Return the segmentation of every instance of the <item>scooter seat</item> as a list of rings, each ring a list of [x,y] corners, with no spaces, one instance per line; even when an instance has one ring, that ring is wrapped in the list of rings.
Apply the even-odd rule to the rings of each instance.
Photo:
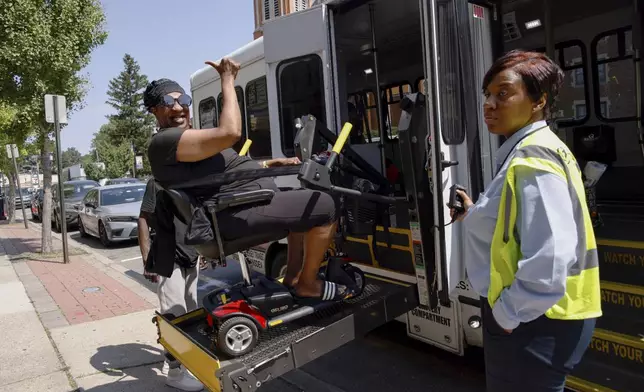
[[[219,212],[231,207],[235,207],[245,205],[265,203],[271,200],[275,193],[272,189],[262,189],[258,190],[222,193],[216,195],[204,205],[213,213]],[[250,234],[241,238],[223,241],[223,252],[226,257],[238,252],[243,251],[255,246],[269,242],[280,240],[288,235],[288,231],[272,231],[270,232],[255,234]],[[167,189],[166,192],[174,204],[178,218],[187,224],[192,218],[193,205],[195,204],[192,198],[185,191],[174,189]],[[199,254],[208,259],[220,259],[220,251],[216,239],[202,244],[194,245]],[[161,185],[157,183],[157,186],[162,189]]]

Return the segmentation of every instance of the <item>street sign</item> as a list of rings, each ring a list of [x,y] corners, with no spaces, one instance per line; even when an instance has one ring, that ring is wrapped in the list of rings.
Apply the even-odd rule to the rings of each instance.
[[[16,144],[7,144],[6,146],[6,150],[8,158],[11,159],[14,157],[19,157],[19,152]],[[12,154],[12,149],[13,151],[13,157]]]
[[[139,170],[143,169],[143,156],[142,156],[139,155],[135,157],[136,161],[136,169]]]
[[[64,96],[56,95],[46,94],[44,99],[45,101],[45,106],[46,122],[54,124],[55,130],[56,152],[57,159],[58,189],[58,194],[63,196],[63,180],[61,177],[63,172],[62,165],[62,157],[60,135],[60,124],[67,124],[66,109],[66,101]],[[60,225],[62,237],[64,263],[69,263],[67,236],[67,228],[66,219],[61,219]],[[64,197],[59,197],[59,203],[60,211],[65,211]]]
[[[55,117],[54,115],[55,109],[58,113],[58,122],[61,124],[68,124],[67,116],[66,100],[65,96],[57,95],[46,94],[44,99],[45,103],[45,116],[48,123],[55,123]],[[53,102],[56,101],[56,104]]]

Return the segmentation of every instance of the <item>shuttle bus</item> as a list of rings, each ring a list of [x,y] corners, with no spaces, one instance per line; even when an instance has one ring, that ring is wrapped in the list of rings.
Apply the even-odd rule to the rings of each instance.
[[[263,36],[227,56],[242,64],[235,85],[243,119],[243,139],[253,140],[249,155],[254,159],[294,156],[295,119],[311,113],[337,135],[343,123],[351,120],[358,131],[350,146],[391,184],[391,193],[408,197],[413,202],[411,208],[392,208],[350,224],[343,250],[369,275],[411,286],[415,300],[402,296],[388,298],[388,305],[396,302],[398,313],[386,318],[406,322],[408,336],[463,356],[466,346],[482,346],[480,301],[465,277],[461,223],[445,226],[450,220],[445,204],[452,184],[466,185],[470,195],[478,195],[492,179],[495,155],[502,141],[488,132],[483,121],[481,79],[493,60],[508,50],[519,48],[546,52],[561,66],[566,76],[551,126],[570,147],[582,167],[591,160],[608,165],[593,194],[601,218],[595,230],[599,249],[603,313],[588,351],[567,385],[577,391],[641,391],[644,385],[644,140],[642,125],[642,27],[644,0],[585,1],[513,0],[468,1],[454,0],[332,0],[315,2],[309,9],[266,22]],[[217,71],[207,66],[191,76],[195,125],[202,128],[216,126],[221,108],[221,87]],[[249,249],[246,255],[253,269],[275,278],[284,275],[286,240]],[[250,377],[253,361],[263,360],[273,377],[280,374],[276,367],[293,356],[291,369],[315,358],[297,360],[299,340],[280,340],[285,350],[243,361]],[[328,337],[311,340],[319,356],[337,347],[336,330],[328,330]],[[243,386],[228,373],[218,371],[221,389]],[[356,318],[355,330],[365,333],[374,328],[368,318]],[[296,178],[277,178],[280,186],[298,186]]]

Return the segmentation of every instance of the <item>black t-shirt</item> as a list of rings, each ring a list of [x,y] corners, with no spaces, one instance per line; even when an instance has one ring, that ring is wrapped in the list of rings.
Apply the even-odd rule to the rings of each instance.
[[[194,247],[188,246],[184,244],[184,240],[187,226],[177,218],[175,217],[173,221],[175,229],[174,237],[176,242],[175,253],[175,262],[180,265],[186,268],[192,268],[196,263],[198,258],[198,254]],[[155,184],[155,179],[153,178],[148,181],[141,205],[141,212],[147,213],[145,216],[149,226],[156,231],[158,236],[158,229],[156,213],[158,213],[157,207],[163,208],[163,205],[157,205],[157,194],[158,190]]]
[[[220,153],[198,162],[178,162],[176,156],[178,144],[182,134],[186,130],[179,128],[168,128],[159,131],[151,140],[148,150],[148,156],[154,177],[165,187],[169,187],[193,180],[205,177],[209,175],[240,170],[256,169],[260,168],[260,164],[245,156],[240,156],[231,148],[224,150]],[[201,196],[208,197],[216,193],[242,189],[276,189],[275,182],[270,178],[263,178],[256,180],[243,180],[224,185],[219,189],[212,187],[201,189],[192,189],[188,192],[197,197]]]

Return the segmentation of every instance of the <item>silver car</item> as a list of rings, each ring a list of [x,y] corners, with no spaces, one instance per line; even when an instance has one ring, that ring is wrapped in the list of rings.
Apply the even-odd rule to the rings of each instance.
[[[84,198],[79,211],[79,229],[81,236],[85,237],[90,235],[99,238],[104,246],[109,246],[115,242],[130,240],[138,238],[137,222],[140,212],[141,203],[146,187],[145,182],[135,184],[119,184],[100,187],[90,190]]]

